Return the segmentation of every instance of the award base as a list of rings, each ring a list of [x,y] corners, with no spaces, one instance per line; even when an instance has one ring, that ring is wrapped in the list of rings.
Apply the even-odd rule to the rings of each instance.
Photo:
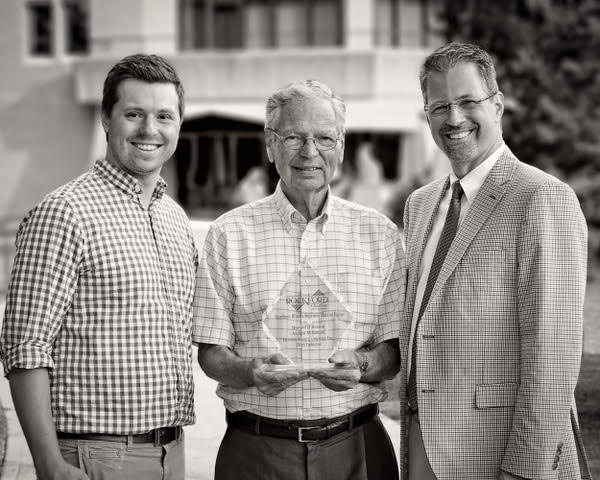
[[[304,373],[319,372],[343,370],[358,369],[358,367],[347,364],[339,364],[318,362],[320,363],[285,364],[269,364],[263,365],[264,370],[268,372],[293,372]]]

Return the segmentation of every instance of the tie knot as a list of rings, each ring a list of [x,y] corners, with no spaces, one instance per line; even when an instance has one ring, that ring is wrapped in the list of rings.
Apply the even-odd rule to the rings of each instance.
[[[456,181],[453,185],[452,195],[452,199],[456,199],[460,200],[461,199],[464,192],[460,183],[460,181]]]

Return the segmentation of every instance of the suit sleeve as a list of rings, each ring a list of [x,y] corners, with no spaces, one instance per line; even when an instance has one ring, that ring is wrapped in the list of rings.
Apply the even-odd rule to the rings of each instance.
[[[557,182],[541,185],[533,195],[518,240],[518,310],[521,346],[520,383],[514,412],[513,423],[501,468],[506,471],[530,479],[557,478],[558,470],[555,465],[555,456],[570,426],[570,408],[579,372],[582,349],[582,327],[587,258],[587,227],[577,199],[572,190],[564,184]]]

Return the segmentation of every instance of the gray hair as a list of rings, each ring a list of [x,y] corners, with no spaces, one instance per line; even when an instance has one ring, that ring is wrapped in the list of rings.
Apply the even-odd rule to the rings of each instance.
[[[473,63],[477,67],[484,82],[490,94],[499,90],[496,78],[496,73],[492,58],[487,51],[476,45],[466,43],[452,42],[437,49],[426,58],[421,68],[419,76],[422,95],[425,103],[427,103],[427,82],[431,72],[447,72],[459,63]]]
[[[346,108],[343,99],[333,93],[329,86],[316,80],[306,80],[304,81],[295,81],[279,89],[268,99],[266,107],[266,116],[265,129],[274,129],[278,122],[281,110],[281,107],[293,100],[297,99],[319,97],[330,100],[334,109],[337,122],[340,133],[345,134],[345,126]]]

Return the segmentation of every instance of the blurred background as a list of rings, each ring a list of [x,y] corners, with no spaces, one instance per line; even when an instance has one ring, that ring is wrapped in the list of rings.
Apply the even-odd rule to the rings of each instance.
[[[105,152],[105,137],[99,120],[102,84],[109,68],[123,56],[138,52],[164,55],[179,72],[186,90],[186,109],[177,152],[162,170],[172,196],[183,206],[201,235],[206,223],[235,206],[270,194],[278,179],[266,156],[263,131],[265,101],[274,90],[294,80],[316,78],[330,85],[346,102],[348,108],[345,160],[331,187],[336,194],[383,211],[401,227],[404,199],[417,187],[449,171],[446,160],[433,143],[423,113],[417,73],[424,56],[449,39],[479,43],[495,56],[499,85],[505,96],[504,132],[507,144],[519,158],[568,182],[577,193],[588,222],[590,261],[582,373],[578,396],[587,443],[597,442],[600,429],[600,381],[600,281],[597,277],[600,246],[600,0],[505,0],[498,2],[462,0],[11,0],[0,5],[0,181],[0,297],[4,297],[14,249],[14,236],[20,219],[47,193],[90,168]],[[595,446],[594,458],[600,458],[600,445]]]

